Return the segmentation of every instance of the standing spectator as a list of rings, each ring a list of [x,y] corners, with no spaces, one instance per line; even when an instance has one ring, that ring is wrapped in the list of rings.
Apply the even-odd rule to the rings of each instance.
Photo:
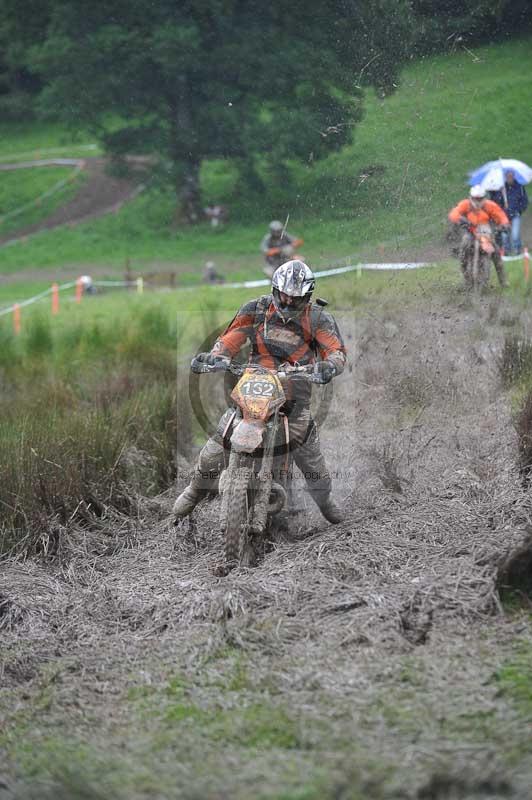
[[[96,293],[96,288],[93,283],[91,276],[87,275],[82,275],[79,279],[80,283],[81,282],[83,294],[91,295]]]
[[[207,219],[209,220],[212,227],[221,227],[227,220],[229,215],[227,207],[222,205],[217,204],[213,206],[208,206],[204,208],[204,213]]]
[[[515,179],[515,174],[511,171],[507,171],[504,186],[501,190],[490,192],[491,198],[494,201],[504,210],[510,220],[511,228],[511,232],[507,233],[503,233],[503,246],[506,253],[510,254],[514,252],[519,255],[522,251],[521,232],[521,216],[528,206],[528,200],[527,193],[523,185],[519,184]]]
[[[223,283],[225,279],[216,269],[216,264],[212,261],[207,261],[204,266],[203,277],[204,282],[212,284],[216,284]]]

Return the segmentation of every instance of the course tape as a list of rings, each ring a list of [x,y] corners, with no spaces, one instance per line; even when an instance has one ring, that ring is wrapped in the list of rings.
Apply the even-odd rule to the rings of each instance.
[[[511,262],[512,261],[521,260],[526,257],[524,253],[517,255],[506,256],[508,255],[503,255],[502,258],[505,261]]]
[[[0,171],[11,171],[36,167],[49,166],[83,166],[85,160],[81,158],[53,158],[49,159],[34,160],[25,162],[4,163],[0,164]]]
[[[2,154],[2,163],[5,163],[14,159],[22,159],[35,157],[35,155],[40,155],[58,153],[62,153],[66,150],[70,149],[81,150],[94,151],[98,149],[98,145],[94,143],[78,145],[73,143],[70,147],[62,146],[63,147],[45,148],[37,148],[31,151],[13,153],[11,154]]]
[[[435,266],[426,262],[411,263],[373,264],[358,264],[314,272],[315,277],[327,277],[360,270],[380,270],[413,269],[422,267]],[[33,297],[19,302],[0,310],[0,317],[13,312],[16,307],[21,308],[32,304],[50,295],[53,290],[51,287]],[[257,280],[231,283],[216,284],[216,288],[252,288],[271,285],[271,280],[266,278]],[[94,280],[93,286],[124,287],[137,287],[137,281],[114,281]],[[75,287],[78,281],[72,281],[57,286],[57,290],[61,291]],[[185,290],[197,290],[199,286],[191,286],[187,287],[172,287],[174,291]]]
[[[386,271],[409,270],[439,266],[433,262],[389,262],[387,263],[362,263],[313,272],[316,278],[329,277],[352,272],[371,271]],[[254,280],[228,283],[216,284],[216,289],[251,288],[270,286],[271,280],[267,278]],[[0,317],[13,312],[16,307],[22,307],[30,305],[50,295],[53,290],[51,287],[33,297],[0,310]],[[134,287],[138,286],[137,280],[129,281],[118,281],[95,280],[92,285],[104,287]],[[77,281],[72,281],[58,286],[58,292],[76,287]],[[189,286],[187,287],[171,287],[173,291],[197,290],[199,286]],[[523,260],[525,254],[513,256],[503,256],[505,261]]]
[[[428,267],[437,265],[426,262],[409,262],[405,263],[374,263],[349,265],[332,269],[314,272],[315,278],[328,277],[355,271],[374,270],[402,270]],[[230,283],[216,284],[217,288],[253,288],[263,286],[269,286],[272,280],[268,278],[234,283]],[[190,288],[198,288],[196,287],[187,287]]]

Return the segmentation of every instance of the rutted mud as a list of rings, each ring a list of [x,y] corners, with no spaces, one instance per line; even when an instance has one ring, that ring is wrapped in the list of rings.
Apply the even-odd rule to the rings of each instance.
[[[335,384],[335,396],[320,435],[334,477],[335,495],[349,513],[345,524],[329,527],[316,511],[300,480],[300,498],[307,511],[293,520],[290,540],[277,543],[258,567],[217,578],[212,569],[222,557],[218,499],[203,502],[190,520],[173,529],[168,518],[174,494],[160,498],[159,510],[146,506],[135,523],[116,520],[109,531],[64,530],[56,559],[5,563],[0,585],[0,625],[5,653],[3,675],[8,686],[37,687],[43,664],[60,663],[63,709],[54,708],[55,719],[81,719],[69,705],[77,690],[96,719],[103,720],[102,695],[125,726],[128,712],[121,697],[147,673],[154,682],[178,667],[194,683],[199,705],[209,696],[201,677],[216,654],[228,647],[247,659],[256,687],[270,675],[281,704],[316,721],[323,715],[348,737],[352,748],[368,755],[375,748],[400,781],[390,789],[384,779],[369,797],[520,797],[532,774],[532,762],[523,761],[515,775],[496,739],[455,738],[435,721],[458,714],[467,702],[473,714],[492,714],[509,737],[519,737],[523,722],[497,701],[497,691],[490,681],[506,648],[516,636],[532,637],[530,621],[504,617],[496,585],[498,570],[507,555],[527,538],[532,501],[520,483],[509,399],[502,389],[497,363],[505,331],[524,317],[502,300],[487,299],[475,308],[460,296],[453,307],[420,295],[404,310],[386,306],[360,312],[334,310],[346,337],[352,366]],[[417,659],[412,682],[421,682],[408,702],[419,725],[386,721],[386,696],[395,709],[404,702],[404,684],[397,676],[409,659]],[[192,776],[189,783],[206,796],[247,796],[232,771],[219,765],[218,784]],[[314,756],[339,769],[338,759],[324,742],[309,747]],[[111,746],[133,747],[120,727]],[[494,771],[498,775],[492,794],[484,789]],[[466,770],[470,794],[458,790]]]

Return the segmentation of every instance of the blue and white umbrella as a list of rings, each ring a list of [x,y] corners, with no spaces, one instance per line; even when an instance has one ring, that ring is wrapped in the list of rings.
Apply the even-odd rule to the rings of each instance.
[[[487,191],[498,190],[503,187],[508,172],[513,172],[516,181],[521,184],[528,184],[532,179],[532,168],[520,160],[507,158],[501,158],[489,162],[469,173],[469,185],[479,185]]]

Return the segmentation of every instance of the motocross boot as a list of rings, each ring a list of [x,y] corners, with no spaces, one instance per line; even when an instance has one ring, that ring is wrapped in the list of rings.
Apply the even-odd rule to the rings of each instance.
[[[324,516],[326,520],[332,524],[338,524],[344,520],[345,518],[344,514],[334,501],[330,495],[317,503],[322,515]]]
[[[201,485],[201,478],[199,472],[196,471],[191,482],[178,497],[175,502],[173,508],[173,515],[176,522],[192,513],[198,503],[208,494],[208,490],[204,489]]]
[[[198,503],[210,493],[216,491],[219,476],[223,462],[223,447],[213,439],[209,439],[200,453],[197,465],[193,473],[190,483],[175,501],[173,508],[173,514],[176,522],[192,513]]]
[[[496,270],[499,283],[502,288],[508,288],[509,284],[508,280],[504,266],[504,262],[499,254],[494,254],[493,261]]]

